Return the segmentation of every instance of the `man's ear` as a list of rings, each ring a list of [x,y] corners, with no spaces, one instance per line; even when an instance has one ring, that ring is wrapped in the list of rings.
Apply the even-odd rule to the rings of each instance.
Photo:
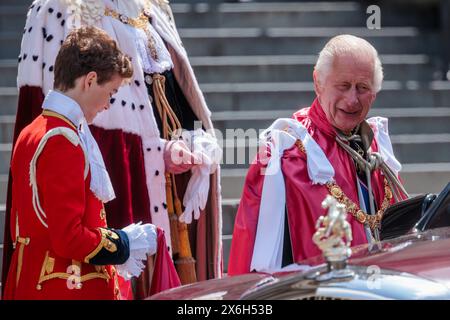
[[[85,75],[83,83],[84,85],[84,89],[88,89],[94,84],[97,82],[97,73],[94,71],[92,71]]]
[[[318,78],[318,75],[316,70],[313,71],[313,75],[314,89],[317,97],[321,96],[320,95],[321,89],[321,85]]]

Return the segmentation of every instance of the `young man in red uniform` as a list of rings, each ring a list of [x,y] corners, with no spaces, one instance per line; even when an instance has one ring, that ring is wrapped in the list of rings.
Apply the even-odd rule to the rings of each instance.
[[[133,73],[130,61],[118,48],[115,42],[105,32],[93,27],[83,27],[70,33],[64,42],[56,59],[54,90],[48,93],[43,104],[43,113],[21,132],[14,149],[11,165],[13,188],[10,226],[15,248],[5,288],[4,299],[119,299],[120,295],[115,265],[120,265],[128,261],[133,238],[124,230],[114,230],[107,227],[106,216],[103,204],[114,198],[114,193],[99,150],[87,126],[99,112],[109,106],[109,99]]]

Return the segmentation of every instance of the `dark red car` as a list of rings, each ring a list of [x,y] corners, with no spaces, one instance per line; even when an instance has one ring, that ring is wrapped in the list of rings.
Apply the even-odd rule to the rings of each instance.
[[[371,245],[352,247],[352,255],[341,268],[347,274],[343,277],[323,277],[333,270],[321,255],[298,263],[290,269],[300,269],[271,274],[261,273],[254,273],[195,283],[166,291],[151,297],[150,299],[188,300],[197,299],[207,300],[286,299],[302,300],[307,299],[450,299],[450,183],[437,197],[408,234]]]

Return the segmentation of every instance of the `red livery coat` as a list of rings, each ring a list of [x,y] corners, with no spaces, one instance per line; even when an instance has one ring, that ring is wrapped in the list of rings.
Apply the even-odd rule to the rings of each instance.
[[[46,217],[47,228],[40,221],[33,206],[32,198],[33,194],[30,184],[30,163],[43,136],[50,130],[57,127],[69,128],[76,133],[76,129],[66,118],[40,115],[21,132],[15,145],[11,162],[12,184],[12,205],[10,225],[11,238],[16,244],[9,270],[3,299],[116,299],[120,297],[115,268],[111,266],[95,266],[86,262],[102,248],[102,234],[99,228],[103,228],[107,226],[103,204],[90,190],[90,173],[84,178],[85,162],[85,155],[80,145],[76,146],[65,137],[60,135],[49,138],[36,163],[36,176],[39,200]]]

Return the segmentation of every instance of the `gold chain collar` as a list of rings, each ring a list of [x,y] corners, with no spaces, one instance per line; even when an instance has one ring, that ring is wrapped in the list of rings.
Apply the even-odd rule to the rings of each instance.
[[[339,186],[333,182],[328,182],[326,185],[330,194],[340,203],[344,205],[349,213],[361,224],[368,224],[368,225],[372,231],[379,227],[385,211],[388,207],[392,198],[392,193],[388,184],[386,178],[384,178],[384,186],[385,196],[382,203],[381,207],[375,215],[370,215],[360,209],[358,205],[348,198]]]
[[[105,9],[105,16],[109,16],[113,18],[118,20],[123,23],[139,29],[143,30],[146,35],[148,40],[147,45],[150,50],[150,53],[154,61],[158,61],[158,55],[156,47],[156,42],[152,35],[146,26],[151,22],[149,22],[150,14],[150,8],[148,5],[141,13],[137,18],[130,18],[125,15],[119,13],[107,7]]]
[[[149,8],[145,8],[137,18],[130,18],[125,15],[119,13],[107,7],[105,9],[105,15],[108,16],[112,17],[120,21],[125,24],[127,24],[136,28],[143,29],[144,29],[149,22],[150,12],[149,13]]]
[[[346,209],[359,223],[363,224],[367,224],[372,231],[379,227],[385,211],[389,206],[393,195],[387,180],[384,176],[384,189],[385,195],[380,209],[374,215],[370,215],[360,209],[360,207],[346,196],[342,189],[334,182],[328,182],[326,185],[329,192],[339,203],[345,205]],[[300,152],[305,153],[305,149],[301,141],[297,139],[296,144]]]

